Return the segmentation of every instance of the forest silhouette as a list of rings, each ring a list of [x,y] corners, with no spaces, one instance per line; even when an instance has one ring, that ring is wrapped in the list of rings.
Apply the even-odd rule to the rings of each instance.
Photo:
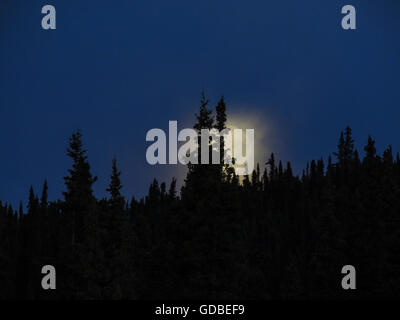
[[[361,159],[354,145],[351,130],[348,126],[340,135],[336,151],[325,164],[322,159],[310,161],[300,176],[293,175],[290,162],[284,165],[271,154],[266,161],[266,169],[261,172],[259,167],[241,181],[229,165],[189,165],[187,176],[179,194],[175,178],[168,186],[154,179],[144,199],[125,199],[121,194],[120,170],[113,159],[107,198],[96,199],[92,187],[97,178],[92,175],[79,130],[71,135],[67,152],[73,163],[65,178],[65,191],[61,200],[48,201],[46,180],[40,195],[30,188],[27,210],[21,204],[18,210],[0,201],[0,299],[286,299],[349,299],[400,297],[400,158],[398,152],[395,157],[390,146],[381,155],[377,154],[374,140],[369,136]],[[217,104],[215,118],[203,94],[194,126],[196,130],[216,128],[223,130],[227,122],[226,107],[223,97]],[[41,286],[43,265],[54,265],[57,273],[57,290],[43,290]],[[344,265],[354,265],[357,272],[357,290],[343,290],[341,269]]]

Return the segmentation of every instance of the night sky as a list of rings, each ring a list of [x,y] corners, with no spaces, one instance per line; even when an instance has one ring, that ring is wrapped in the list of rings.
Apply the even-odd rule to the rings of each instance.
[[[296,173],[300,173],[308,160],[327,156],[335,150],[340,131],[347,125],[352,127],[357,146],[360,151],[370,133],[376,140],[379,153],[390,143],[396,152],[400,150],[400,40],[400,2],[394,0],[350,1],[293,0],[269,1],[205,0],[201,1],[175,0],[81,0],[0,0],[0,200],[17,205],[20,199],[26,203],[30,184],[40,193],[44,179],[48,179],[50,200],[59,199],[64,188],[63,179],[72,163],[65,153],[69,137],[76,128],[82,131],[93,173],[100,179],[94,185],[96,196],[104,196],[113,157],[117,158],[122,174],[125,196],[144,197],[152,178],[156,177],[169,182],[173,175],[183,177],[181,169],[176,166],[149,166],[146,161],[146,132],[153,128],[168,129],[168,120],[178,120],[179,129],[192,126],[203,87],[213,107],[221,95],[225,96],[229,112],[258,120],[256,129],[269,133],[263,138],[266,144],[254,146],[267,157],[271,151],[284,161],[291,161]],[[341,25],[341,7],[347,4],[355,5],[357,12],[357,30],[342,30]],[[41,29],[41,7],[47,4],[55,5],[57,12],[57,30]]]

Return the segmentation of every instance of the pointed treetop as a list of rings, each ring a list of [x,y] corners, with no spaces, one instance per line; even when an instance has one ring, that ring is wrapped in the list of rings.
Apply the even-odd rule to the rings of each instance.
[[[205,98],[204,89],[202,91],[201,104],[199,114],[196,114],[197,123],[193,127],[200,132],[201,129],[211,129],[213,125],[214,120],[212,116],[212,111],[207,108],[207,106],[209,102],[209,100]]]
[[[176,190],[176,184],[177,180],[174,178],[172,178],[172,179],[168,193],[169,198],[173,199],[176,198],[177,191]]]
[[[32,187],[31,185],[29,192],[28,212],[28,213],[32,213],[31,214],[35,212],[37,208],[38,204],[38,198],[34,193],[33,185]]]
[[[225,127],[227,119],[226,112],[226,105],[224,99],[224,97],[222,96],[217,105],[216,110],[216,128],[220,131],[221,131],[226,128]]]
[[[80,158],[85,160],[86,158],[85,153],[87,152],[83,148],[82,138],[82,134],[80,130],[78,130],[74,133],[73,133],[69,140],[69,146],[67,149],[67,155],[74,159],[78,159]]]
[[[120,190],[122,189],[122,185],[120,179],[121,172],[118,170],[117,166],[117,162],[115,158],[112,161],[112,170],[110,182],[109,187],[105,190],[110,193],[111,199],[112,200],[118,200],[122,198],[121,195]]]
[[[83,198],[88,200],[93,198],[92,184],[97,180],[97,177],[93,177],[90,171],[90,166],[87,160],[86,151],[83,147],[81,132],[78,130],[77,132],[73,133],[70,139],[68,148],[67,149],[67,155],[72,158],[73,162],[72,169],[67,170],[71,176],[64,177],[65,183],[68,191],[63,193],[67,201],[72,199],[75,204],[79,204]]]
[[[286,171],[287,176],[291,178],[292,176],[293,178],[293,173],[291,165],[291,164],[288,160],[287,164]]]
[[[368,142],[364,149],[366,153],[366,158],[369,159],[374,158],[376,154],[375,142],[370,135],[369,137],[368,135]]]
[[[41,206],[47,206],[48,200],[48,186],[46,178],[43,185],[43,188],[40,202],[41,204]]]
[[[354,160],[355,155],[354,146],[354,141],[352,137],[352,131],[351,129],[348,125],[345,129],[345,132],[341,132],[338,145],[337,146],[338,151],[333,154],[337,157],[337,158],[340,164],[343,165],[347,164],[353,160]]]

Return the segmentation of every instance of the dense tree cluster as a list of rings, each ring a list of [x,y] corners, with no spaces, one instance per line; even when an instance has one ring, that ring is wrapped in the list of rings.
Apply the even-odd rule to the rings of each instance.
[[[243,298],[248,299],[315,298],[319,299],[389,297],[400,296],[400,157],[394,157],[390,146],[381,156],[376,153],[374,140],[369,136],[363,159],[356,151],[349,127],[340,136],[335,159],[311,161],[300,177],[293,175],[290,163],[284,165],[271,154],[263,173],[259,168],[241,181],[228,165],[190,165],[187,177],[179,195],[176,189],[176,179],[168,185],[154,180],[145,199],[127,201],[121,194],[120,173],[113,159],[108,199],[96,199],[91,189],[97,178],[92,176],[80,132],[72,134],[67,152],[73,163],[65,182],[64,200],[48,201],[46,181],[40,197],[30,188],[27,210],[21,206],[17,211],[0,201],[0,298],[41,299],[104,299]],[[211,128],[225,129],[226,107],[223,98],[219,101],[214,119],[204,95],[194,129]],[[344,291],[341,286],[341,268],[349,263],[357,269],[357,291]],[[54,265],[57,271],[57,290],[41,289],[41,267],[47,264]]]

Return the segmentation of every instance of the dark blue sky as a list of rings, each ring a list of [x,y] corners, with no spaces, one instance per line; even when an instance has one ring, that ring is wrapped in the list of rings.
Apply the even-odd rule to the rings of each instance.
[[[174,166],[152,167],[145,162],[146,132],[153,127],[167,128],[169,120],[177,120],[180,128],[192,125],[193,114],[197,111],[201,88],[205,90],[214,105],[221,94],[225,96],[229,109],[262,119],[269,128],[268,145],[264,153],[273,151],[284,161],[290,160],[298,173],[309,159],[326,156],[335,149],[340,131],[348,124],[352,127],[359,149],[364,144],[369,133],[376,139],[379,152],[390,143],[396,151],[400,151],[400,58],[400,2],[392,0],[357,1],[315,0],[248,1],[126,0],[103,1],[37,0],[0,0],[0,199],[15,204],[21,199],[25,202],[30,184],[39,192],[44,178],[48,179],[51,199],[59,198],[64,187],[63,180],[71,163],[65,155],[68,138],[74,130],[81,128],[93,171],[100,179],[95,185],[96,196],[104,196],[112,157],[116,156],[123,174],[124,194],[143,197],[154,175],[168,180],[179,171]],[[41,30],[41,7],[47,4],[55,5],[57,12],[57,31]],[[357,10],[357,31],[344,31],[341,27],[341,6],[353,4]]]

